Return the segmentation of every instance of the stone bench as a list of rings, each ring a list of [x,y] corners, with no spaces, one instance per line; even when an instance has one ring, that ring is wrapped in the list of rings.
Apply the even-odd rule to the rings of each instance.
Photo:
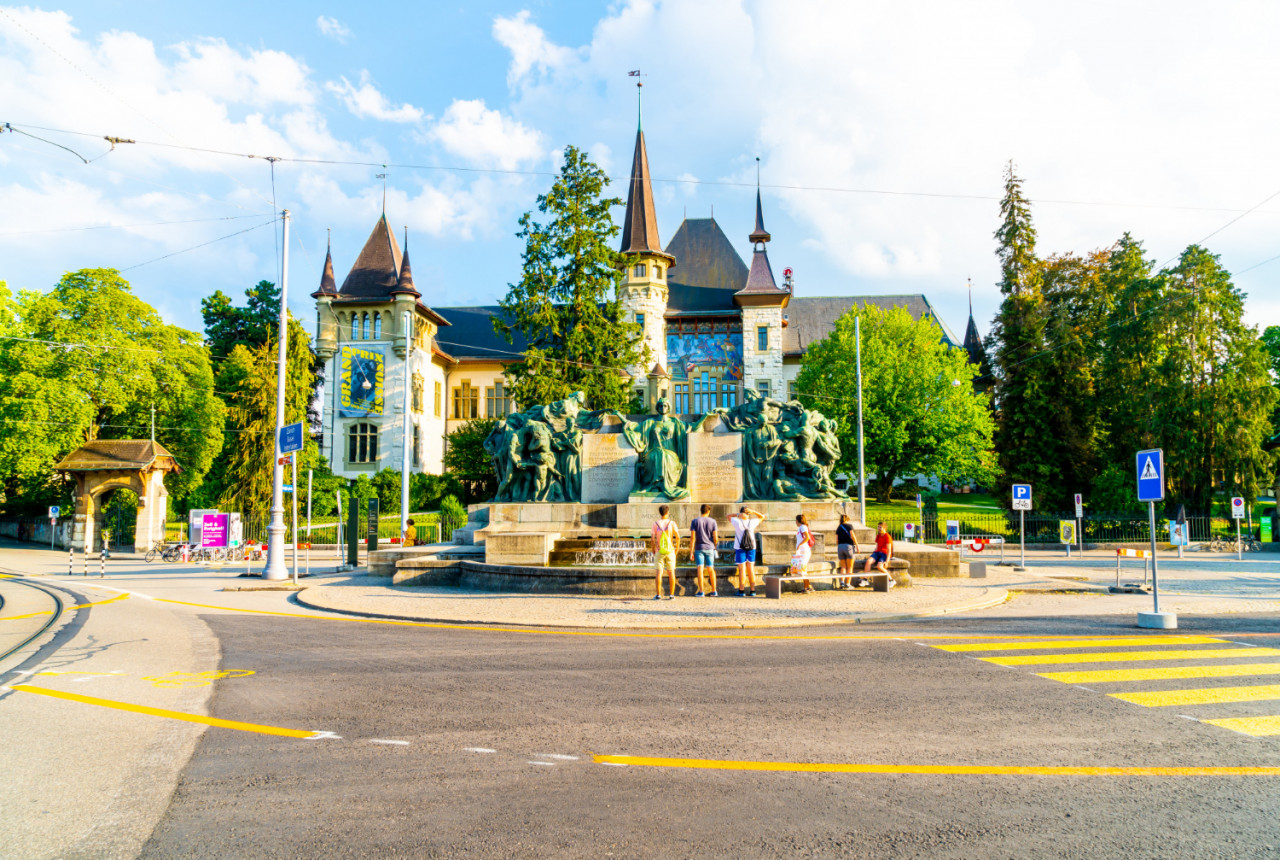
[[[863,579],[871,581],[875,592],[888,592],[896,583],[893,571],[906,573],[910,566],[909,562],[894,558],[887,563],[890,572],[861,572],[855,568],[852,575],[837,571],[807,572],[802,575],[775,575],[767,574],[763,577],[765,585],[765,597],[780,600],[784,582],[798,582],[808,580],[833,580],[848,577],[854,580]]]

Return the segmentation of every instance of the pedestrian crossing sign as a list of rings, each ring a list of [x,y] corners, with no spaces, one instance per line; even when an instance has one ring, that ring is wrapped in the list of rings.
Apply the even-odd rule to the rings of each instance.
[[[1152,502],[1163,501],[1165,497],[1163,459],[1163,449],[1151,449],[1138,452],[1136,458],[1137,494],[1139,502]]]

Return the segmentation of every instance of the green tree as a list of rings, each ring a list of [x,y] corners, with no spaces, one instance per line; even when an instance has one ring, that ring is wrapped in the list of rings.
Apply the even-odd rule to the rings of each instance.
[[[448,435],[443,462],[447,474],[458,480],[465,490],[465,500],[469,503],[491,500],[496,492],[496,477],[491,458],[482,445],[497,424],[494,419],[477,419],[466,423]]]
[[[1005,192],[1000,205],[1001,223],[995,234],[1001,269],[1000,287],[1004,298],[989,338],[988,352],[993,356],[997,418],[995,441],[999,466],[998,492],[1006,497],[1009,485],[1016,482],[1044,488],[1053,482],[1060,464],[1056,463],[1054,438],[1057,428],[1050,393],[1040,370],[1045,365],[1035,359],[1046,349],[1046,309],[1041,287],[1041,270],[1035,251],[1036,233],[1021,182],[1010,161],[1005,170]]]
[[[1155,447],[1154,417],[1159,391],[1163,384],[1159,372],[1159,331],[1150,314],[1164,304],[1163,280],[1154,276],[1155,262],[1147,257],[1141,244],[1126,232],[1113,249],[1100,280],[1100,289],[1114,297],[1105,327],[1100,352],[1102,360],[1097,382],[1098,402],[1107,437],[1106,458],[1110,463],[1128,463],[1138,450]]]
[[[238,344],[252,349],[266,343],[278,326],[281,292],[272,282],[263,280],[246,292],[247,304],[243,307],[234,306],[230,297],[219,291],[201,301],[201,308],[205,331],[205,340],[215,360],[225,359]]]
[[[217,397],[209,357],[198,335],[165,323],[153,308],[133,295],[129,284],[114,269],[88,269],[69,273],[48,293],[23,292],[15,302],[5,290],[0,302],[0,324],[17,333],[0,342],[0,419],[10,431],[0,434],[0,490],[11,513],[69,499],[66,488],[51,469],[61,457],[85,442],[99,438],[149,438],[153,406],[157,441],[173,453],[184,471],[165,478],[171,497],[177,505],[200,486],[222,446],[223,405]]]
[[[832,334],[806,351],[796,383],[799,399],[806,407],[838,419],[842,456],[837,469],[857,474],[857,395],[855,353],[855,318],[861,315],[865,462],[868,474],[874,473],[873,490],[879,501],[888,503],[894,480],[918,474],[935,475],[945,483],[969,479],[985,482],[992,478],[991,440],[994,428],[987,395],[973,391],[973,379],[980,370],[968,362],[967,352],[944,345],[940,328],[930,320],[916,320],[902,307],[886,311],[871,305],[851,310],[837,320]]]
[[[272,473],[275,453],[277,346],[273,337],[254,349],[237,344],[223,363],[217,375],[218,388],[227,400],[227,435],[235,442],[219,461],[215,476],[219,505],[255,519],[264,517],[270,509]],[[312,402],[314,356],[309,336],[298,321],[290,316],[289,329],[285,423],[306,422]],[[308,437],[303,451],[299,453],[299,472],[316,467],[320,460],[316,439]]]
[[[1269,359],[1272,384],[1280,395],[1280,326],[1273,325],[1266,328],[1261,337],[1261,343],[1264,350]],[[1271,417],[1271,429],[1274,439],[1280,440],[1280,396],[1277,405],[1273,410]]]
[[[622,203],[621,199],[600,197],[610,180],[581,150],[571,146],[565,150],[560,174],[549,193],[537,197],[537,210],[549,217],[545,224],[534,220],[532,211],[521,216],[519,238],[525,240],[522,276],[500,303],[505,316],[494,318],[494,329],[512,343],[512,332],[520,332],[528,343],[523,359],[506,367],[513,398],[520,404],[544,404],[565,398],[576,391],[583,391],[592,409],[628,409],[634,395],[623,371],[629,366],[646,363],[647,354],[638,325],[626,322],[618,295],[623,257],[611,245],[618,232],[609,209]]]

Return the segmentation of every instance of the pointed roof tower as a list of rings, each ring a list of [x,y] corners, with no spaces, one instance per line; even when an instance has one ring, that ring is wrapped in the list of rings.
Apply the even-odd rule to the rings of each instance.
[[[642,124],[638,121],[638,125],[626,207],[622,228],[622,236],[620,250],[622,254],[647,254],[667,259],[669,268],[675,266],[675,259],[663,251],[659,236],[644,135]]]
[[[407,226],[405,232],[405,242],[401,265],[394,288],[390,291],[390,295],[406,294],[420,299],[421,295],[415,288],[411,269],[407,244]]]
[[[963,347],[968,354],[968,361],[979,368],[979,377],[974,381],[979,382],[991,379],[991,370],[989,361],[973,315],[972,298],[972,286],[970,280],[969,287],[969,316],[963,342]]]
[[[384,212],[380,217],[339,291],[341,297],[353,299],[386,299],[398,282],[401,268],[401,251],[390,229]]]
[[[326,257],[323,269],[321,281],[317,290],[311,294],[311,298],[319,298],[326,295],[330,296],[337,295],[337,291],[331,253],[331,236],[327,244]]]
[[[763,225],[762,204],[758,178],[755,227],[749,237],[754,246],[752,260],[745,287],[735,294],[735,299],[741,304],[770,304],[780,301],[784,306],[790,294],[787,290],[779,288],[776,284],[767,254],[766,246],[772,237]]]

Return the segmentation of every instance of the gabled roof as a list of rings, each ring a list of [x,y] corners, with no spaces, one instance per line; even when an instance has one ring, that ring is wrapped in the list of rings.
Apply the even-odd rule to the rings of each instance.
[[[787,312],[787,321],[783,331],[783,356],[799,356],[815,343],[824,339],[834,330],[836,320],[857,304],[862,306],[873,305],[885,310],[897,307],[905,308],[917,320],[928,317],[938,325],[942,333],[942,341],[952,347],[962,347],[961,342],[937,314],[923,294],[898,294],[890,295],[823,297],[792,297]]]
[[[158,443],[150,440],[94,440],[73,451],[53,468],[58,471],[142,470],[152,467],[168,471],[181,472],[174,456]]]
[[[641,253],[668,256],[662,249],[659,236],[643,131],[638,128],[623,225],[620,250],[625,254]]]
[[[385,211],[379,219],[339,291],[339,297],[353,299],[386,299],[396,285],[401,267],[401,250],[388,226]]]
[[[505,313],[499,305],[439,308],[439,312],[448,318],[452,325],[449,331],[440,333],[435,340],[443,351],[455,359],[486,360],[509,362],[518,361],[527,347],[527,341],[518,330],[512,331],[513,343],[507,343],[505,339],[494,331],[493,318],[506,319]]]
[[[745,287],[748,275],[748,267],[713,218],[703,219],[686,219],[682,223],[666,247],[666,253],[677,260],[679,267],[676,277],[679,283],[697,287],[714,288],[737,292]]]

